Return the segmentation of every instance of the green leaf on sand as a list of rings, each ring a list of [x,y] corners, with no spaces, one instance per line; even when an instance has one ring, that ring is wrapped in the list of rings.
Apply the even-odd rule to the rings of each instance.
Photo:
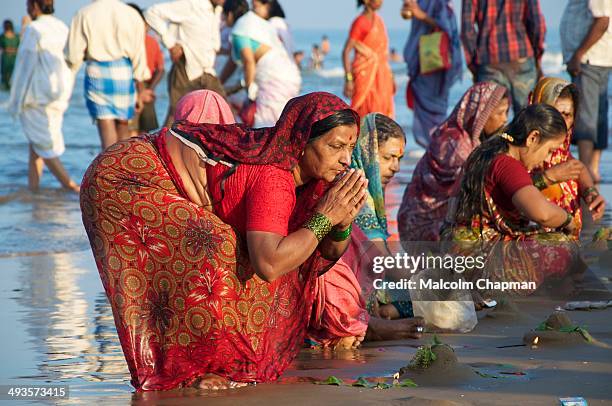
[[[342,380],[334,376],[329,376],[326,380],[322,381],[316,381],[315,384],[326,385],[332,385],[339,386],[344,384]]]
[[[371,388],[376,385],[369,382],[366,378],[362,377],[360,377],[351,385],[355,387],[360,387]]]
[[[383,383],[379,382],[372,388],[375,389],[388,389],[392,387],[393,386],[386,383]]]
[[[418,386],[415,382],[410,379],[404,379],[398,384],[393,386],[404,387],[416,387]]]

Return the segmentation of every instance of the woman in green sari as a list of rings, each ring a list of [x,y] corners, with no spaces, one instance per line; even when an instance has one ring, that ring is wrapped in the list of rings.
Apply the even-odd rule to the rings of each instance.
[[[3,32],[0,36],[0,49],[1,53],[0,64],[1,85],[4,90],[10,90],[10,81],[15,64],[18,49],[20,40],[19,35],[14,30],[14,26],[11,20],[5,20],[3,23]]]

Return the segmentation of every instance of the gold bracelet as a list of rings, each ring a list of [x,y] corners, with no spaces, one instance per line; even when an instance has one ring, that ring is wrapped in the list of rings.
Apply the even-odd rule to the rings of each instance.
[[[314,233],[318,241],[321,242],[326,235],[330,232],[333,226],[332,222],[324,215],[320,213],[315,213],[302,227],[308,229]]]
[[[349,73],[346,73],[345,77],[346,81],[351,82],[353,81],[353,76],[351,72],[347,72]]]

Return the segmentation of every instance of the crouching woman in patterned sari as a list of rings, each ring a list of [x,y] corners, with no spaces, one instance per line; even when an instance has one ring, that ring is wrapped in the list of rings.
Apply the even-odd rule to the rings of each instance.
[[[328,93],[314,93],[290,100],[275,127],[256,130],[233,124],[220,125],[176,122],[170,130],[117,143],[96,158],[85,175],[81,195],[83,219],[105,290],[110,302],[122,347],[136,391],[163,390],[193,385],[203,388],[218,389],[276,380],[296,356],[303,341],[313,303],[315,278],[334,264],[350,243],[349,227],[365,201],[366,180],[360,171],[347,171],[358,132],[358,115],[338,98]],[[229,109],[220,99],[218,105]]]
[[[575,225],[571,214],[548,200],[533,184],[528,171],[541,165],[549,155],[561,146],[567,134],[566,124],[558,111],[549,105],[533,104],[520,111],[504,132],[485,141],[472,152],[465,164],[465,170],[455,208],[450,208],[450,223],[444,228],[443,239],[455,241],[454,248],[470,255],[487,255],[483,275],[478,276],[497,282],[534,282],[538,288],[547,277],[563,277],[578,264],[577,247],[572,238],[562,231],[572,231]],[[526,294],[533,292],[533,288],[513,291],[513,293]]]

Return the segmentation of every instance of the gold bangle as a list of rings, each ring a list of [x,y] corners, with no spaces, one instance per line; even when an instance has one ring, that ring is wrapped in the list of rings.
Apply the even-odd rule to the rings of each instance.
[[[353,76],[351,72],[347,72],[349,73],[346,73],[345,77],[346,81],[351,82],[353,81]]]
[[[324,215],[320,213],[315,213],[302,227],[308,229],[313,232],[319,242],[321,242],[326,235],[330,232],[333,226],[332,222]]]

